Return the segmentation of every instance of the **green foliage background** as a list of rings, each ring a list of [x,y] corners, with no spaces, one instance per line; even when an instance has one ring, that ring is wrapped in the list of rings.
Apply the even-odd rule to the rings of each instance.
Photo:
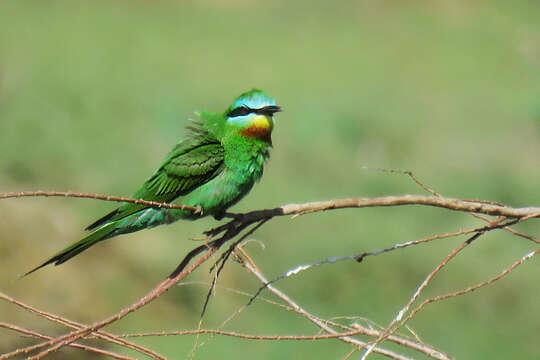
[[[540,206],[540,4],[528,1],[325,1],[271,2],[206,0],[201,2],[143,1],[4,1],[0,2],[0,190],[69,190],[129,196],[152,171],[182,134],[188,119],[196,109],[223,110],[239,92],[258,86],[270,92],[285,109],[277,118],[272,157],[262,181],[233,211],[246,211],[289,203],[345,197],[421,193],[420,189],[404,176],[365,171],[362,166],[410,169],[428,184],[446,196],[500,201],[513,206]],[[211,219],[177,224],[119,238],[95,247],[59,268],[48,268],[20,281],[16,277],[84,234],[81,229],[114,205],[90,200],[33,198],[0,201],[0,290],[37,307],[89,324],[133,302],[171,271],[186,252],[197,244],[188,241],[216,223]],[[271,278],[296,265],[328,257],[356,253],[479,224],[473,217],[437,209],[409,207],[339,211],[271,221],[253,237],[266,244],[264,250],[254,242],[247,248]],[[422,339],[461,359],[538,358],[540,271],[535,259],[496,284],[469,295],[430,306],[409,324]],[[322,317],[363,316],[386,325],[429,271],[464,239],[451,239],[366,260],[320,267],[278,284],[307,309]],[[483,237],[440,274],[425,294],[433,295],[459,289],[496,274],[534,247],[530,242],[501,232]],[[335,358],[343,358],[350,348],[337,341],[305,342],[261,342],[219,337],[206,337],[195,358]],[[195,329],[208,285],[194,284],[173,290],[147,308],[111,327],[116,332]],[[224,328],[258,334],[309,334],[317,330],[297,316],[258,302]],[[216,327],[248,299],[225,290],[230,287],[253,293],[260,285],[233,262],[226,267],[203,327]],[[187,358],[194,342],[194,337],[148,338],[139,341],[173,358]],[[48,333],[60,333],[62,329],[0,302],[0,320],[27,325]],[[22,346],[29,340],[0,329],[0,353]],[[538,221],[531,221],[518,228],[539,236]],[[92,355],[65,349],[56,358]],[[211,276],[201,270],[190,279],[207,282]]]

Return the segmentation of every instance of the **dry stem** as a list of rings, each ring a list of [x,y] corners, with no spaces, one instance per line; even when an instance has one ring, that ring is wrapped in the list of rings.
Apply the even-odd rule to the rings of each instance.
[[[255,211],[244,214],[229,214],[233,219],[229,223],[207,232],[212,238],[224,232],[222,237],[191,251],[171,276],[163,281],[138,301],[114,315],[91,326],[82,325],[64,318],[38,310],[0,293],[0,299],[8,301],[48,319],[76,329],[70,333],[55,338],[13,325],[1,323],[0,326],[22,333],[48,340],[42,343],[0,355],[1,360],[46,347],[43,351],[29,359],[40,359],[64,346],[74,346],[120,359],[133,359],[126,356],[75,343],[78,340],[91,334],[104,340],[122,345],[158,359],[166,359],[163,355],[104,331],[100,329],[124,317],[151,302],[188,275],[215,253],[220,246],[237,235],[251,224],[264,222],[276,216],[293,215],[297,216],[314,212],[338,209],[384,206],[417,205],[440,207],[455,211],[468,212],[479,217],[479,214],[501,217],[495,221],[482,217],[490,225],[480,228],[446,234],[396,245],[392,248],[398,248],[442,238],[468,233],[475,233],[472,237],[451,253],[433,270],[419,287],[408,302],[383,332],[358,326],[354,328],[346,327],[344,332],[339,332],[330,326],[343,327],[338,324],[323,320],[308,312],[268,282],[252,260],[242,249],[245,268],[259,279],[268,289],[287,303],[289,307],[318,326],[327,333],[309,336],[291,335],[262,336],[215,330],[201,329],[189,332],[174,332],[174,334],[203,333],[210,333],[262,340],[318,340],[336,338],[356,346],[348,357],[360,348],[367,348],[361,359],[365,359],[373,351],[395,359],[409,359],[403,355],[378,347],[379,343],[386,339],[423,352],[434,358],[441,359],[449,359],[447,355],[422,343],[404,339],[393,334],[420,311],[426,304],[469,293],[496,281],[539,252],[540,250],[530,252],[498,275],[481,283],[463,290],[425,300],[404,319],[405,314],[438,272],[454,257],[484,232],[498,228],[502,228],[540,244],[538,239],[511,229],[509,225],[534,218],[540,217],[540,207],[515,208],[494,202],[466,200],[444,197],[424,185],[410,172],[402,172],[412,177],[415,182],[434,196],[412,195],[389,196],[372,198],[353,198],[296,204],[288,204],[277,208]],[[57,192],[36,191],[0,194],[0,199],[42,196],[88,198],[120,202],[129,202],[159,208],[187,209],[196,212],[201,212],[199,208],[176,204],[158,203],[139,199],[73,192]],[[378,338],[372,343],[367,343],[353,337],[359,334],[374,336]],[[225,254],[220,263],[220,270],[234,246]],[[205,252],[193,265],[187,267],[189,261]],[[234,244],[236,245],[257,228],[255,227]],[[504,222],[508,217],[515,220]]]

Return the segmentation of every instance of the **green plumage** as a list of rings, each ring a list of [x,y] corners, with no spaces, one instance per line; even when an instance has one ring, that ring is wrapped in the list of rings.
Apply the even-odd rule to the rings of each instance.
[[[201,112],[199,121],[193,123],[188,129],[189,133],[185,139],[177,144],[165,159],[161,166],[151,175],[133,196],[134,198],[167,203],[175,201],[184,205],[197,206],[202,209],[202,214],[195,214],[189,210],[173,209],[158,209],[138,204],[126,203],[88,226],[86,230],[94,231],[88,236],[69,246],[26,274],[29,274],[49,264],[59,265],[80,253],[96,243],[116,236],[174,222],[180,219],[194,219],[211,214],[218,217],[247,194],[254,184],[262,175],[264,161],[268,158],[271,145],[270,135],[274,124],[273,115],[280,110],[273,99],[261,90],[254,89],[239,96],[224,113]]]

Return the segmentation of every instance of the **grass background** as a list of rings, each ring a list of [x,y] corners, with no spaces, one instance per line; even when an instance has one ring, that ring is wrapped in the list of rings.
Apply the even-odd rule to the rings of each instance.
[[[234,210],[239,212],[297,202],[356,196],[374,196],[421,192],[407,177],[367,171],[362,166],[409,169],[445,196],[501,201],[513,206],[539,206],[540,99],[540,4],[527,1],[407,1],[268,2],[207,0],[198,2],[149,1],[5,1],[0,2],[0,192],[45,189],[131,195],[182,135],[187,120],[198,109],[221,111],[241,92],[256,86],[272,94],[285,111],[277,116],[272,155],[261,183]],[[92,323],[133,302],[171,271],[194,243],[187,240],[216,224],[211,218],[191,223],[183,222],[127,236],[96,246],[61,267],[46,269],[20,281],[17,276],[83,235],[82,228],[114,205],[90,200],[36,198],[0,201],[0,290],[32,305],[83,322]],[[264,250],[254,244],[248,247],[268,277],[273,277],[296,265],[328,257],[361,252],[479,224],[471,217],[438,209],[409,207],[340,211],[272,221],[253,236],[267,245]],[[496,284],[469,295],[428,307],[409,324],[422,339],[459,358],[538,358],[540,271],[535,259]],[[351,262],[318,268],[278,284],[304,307],[322,317],[363,316],[386,325],[429,271],[463,239],[453,239],[370,259],[361,264]],[[484,236],[438,276],[425,294],[434,295],[462,288],[492,276],[534,247],[530,242],[500,232]],[[195,358],[343,358],[350,348],[337,341],[303,342],[260,342],[218,337],[206,339]],[[195,328],[208,286],[195,284],[172,292],[110,328],[117,332]],[[224,329],[261,334],[309,334],[316,330],[297,316],[257,302]],[[247,299],[225,290],[230,287],[254,293],[259,285],[232,262],[226,269],[205,320],[205,327],[216,327]],[[187,358],[195,338],[148,338],[139,341],[173,358]],[[0,319],[60,334],[63,330],[0,302]],[[28,340],[0,329],[0,354],[24,345]],[[65,349],[53,358],[93,357],[88,354]],[[531,221],[517,228],[538,235],[538,222]],[[208,272],[198,271],[191,280],[209,281]]]

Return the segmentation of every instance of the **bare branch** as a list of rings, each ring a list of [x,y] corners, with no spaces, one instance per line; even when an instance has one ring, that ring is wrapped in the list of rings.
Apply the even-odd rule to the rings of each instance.
[[[529,260],[536,255],[540,253],[540,249],[536,250],[528,253],[497,275],[485,281],[458,291],[451,293],[430,298],[425,300],[416,308],[410,313],[408,317],[403,320],[403,324],[404,324],[413,317],[428,304],[431,303],[444,300],[458,296],[470,293],[480,288],[488,285],[500,279],[508,274],[518,266]]]
[[[397,330],[399,326],[394,328],[394,325],[402,319],[404,315],[439,271],[452,259],[465,248],[485,232],[478,232],[468,239],[448,255],[444,259],[424,280],[414,293],[406,305],[401,309],[393,320],[375,341],[367,346],[365,351],[360,360],[365,360],[369,354],[373,351],[375,347],[388,336]]]
[[[417,342],[412,341],[399,336],[391,335],[387,337],[387,341],[388,340],[421,352],[435,359],[444,360],[448,360],[453,358],[447,354],[446,354],[441,351],[434,348],[423,343]],[[359,324],[356,323],[352,326],[359,331],[359,334],[367,335],[373,337],[377,337],[381,336],[381,332],[376,330],[363,327]]]
[[[399,249],[402,249],[411,246],[426,243],[435,240],[467,234],[483,232],[501,228],[513,230],[507,225],[515,224],[519,220],[515,220],[504,223],[499,223],[506,219],[505,217],[501,217],[500,219],[485,226],[466,230],[438,235],[436,235],[422,239],[395,244],[391,247],[363,253],[329,258],[306,264],[298,265],[271,280],[266,284],[260,287],[253,297],[249,301],[248,306],[264,290],[266,286],[298,274],[302,272],[325,264],[329,264],[349,260],[354,260],[360,263],[366,256],[376,256]]]
[[[412,304],[431,278],[452,258],[458,253],[474,239],[471,238],[445,258],[442,263],[437,266],[435,270],[431,272],[419,288],[405,307],[400,311],[396,317],[385,330],[370,347],[369,346],[361,358],[363,359],[367,358],[373,346],[379,343],[393,333],[403,326],[428,304],[435,302],[440,301],[469,293],[498,280],[509,273],[527,260],[540,253],[540,249],[528,253],[497,275],[483,282],[459,291],[430,298],[424,301],[408,315],[405,319],[401,320],[404,314]],[[397,326],[393,327],[400,319],[401,321]]]
[[[7,193],[0,193],[0,199],[30,197],[61,197],[84,198],[101,200],[106,201],[121,202],[125,202],[144,205],[148,205],[150,207],[176,209],[184,209],[198,212],[202,209],[196,207],[178,204],[173,204],[150,201],[125,197],[121,197],[87,193],[72,192],[70,191],[66,192],[54,191],[40,191],[15,192]]]
[[[140,337],[171,336],[181,336],[188,335],[209,334],[227,336],[250,340],[279,341],[315,341],[339,338],[361,334],[373,337],[379,336],[380,332],[376,330],[364,327],[356,323],[353,326],[355,330],[341,333],[329,334],[305,335],[263,335],[245,334],[231,331],[227,331],[212,329],[204,329],[177,331],[165,331],[141,333],[125,334],[119,335],[119,337],[133,338]],[[422,352],[436,359],[447,360],[452,358],[438,350],[434,349],[426,345],[409,340],[399,336],[391,335],[388,340]]]
[[[471,201],[445,197],[435,197],[419,195],[402,195],[398,196],[390,196],[371,198],[354,198],[324,201],[301,204],[289,204],[281,207],[282,212],[280,215],[298,214],[337,209],[389,206],[412,205],[421,205],[439,207],[457,211],[478,213],[482,213],[487,215],[504,216],[511,218],[520,218],[524,217],[531,218],[540,216],[540,207],[535,207],[515,208],[504,206],[488,204],[476,201]]]
[[[13,298],[1,292],[0,293],[0,300],[6,301],[44,318],[49,320],[72,328],[79,329],[87,326],[48,312],[37,309]],[[101,330],[93,333],[96,337],[140,352],[157,359],[164,359],[164,356],[152,350],[137,344],[127,341],[107,332]],[[0,360],[7,359],[7,355],[0,355]],[[40,346],[35,349],[42,348]]]
[[[294,311],[305,317],[322,329],[330,334],[339,335],[339,333],[327,325],[326,322],[310,313],[301,307],[288,296],[273,286],[268,284],[267,288],[273,293],[286,302],[290,306],[292,307]],[[260,271],[252,264],[247,261],[243,263],[244,267],[264,284],[268,283],[268,281]],[[409,359],[409,358],[386,349],[378,348],[374,348],[373,351],[391,358],[403,360]],[[346,333],[342,333],[339,339],[346,342],[356,345],[358,347],[364,347],[368,344],[358,339],[352,338]],[[244,252],[240,247],[239,251]]]
[[[264,285],[255,296],[263,289],[267,288],[286,303],[290,308],[315,324],[328,334],[275,336],[242,334],[219,330],[201,329],[184,332],[167,332],[168,335],[180,335],[209,333],[261,340],[318,340],[336,338],[355,346],[347,357],[362,348],[366,349],[361,359],[374,352],[396,359],[409,359],[403,355],[377,347],[385,339],[422,352],[436,359],[449,359],[449,356],[419,341],[415,342],[393,334],[425,306],[430,303],[465,294],[487,285],[506,275],[522,263],[537,254],[540,250],[530,252],[498,275],[474,286],[452,293],[431,298],[424,301],[404,318],[405,315],[437,273],[452,259],[473,241],[487,231],[501,228],[539,244],[539,239],[510,228],[514,224],[534,218],[540,217],[540,207],[513,208],[497,202],[477,200],[468,200],[445,197],[425,185],[410,171],[377,169],[384,171],[406,174],[417,184],[434,196],[414,195],[401,195],[370,198],[351,198],[296,204],[287,204],[277,208],[254,211],[243,214],[225,214],[233,220],[205,233],[208,237],[207,243],[192,250],[169,277],[136,302],[116,314],[89,326],[77,323],[61,317],[38,310],[0,293],[0,300],[5,300],[48,319],[76,329],[70,333],[55,338],[9,324],[0,324],[0,326],[32,336],[47,339],[45,342],[1,355],[0,360],[44,348],[40,353],[27,359],[38,360],[64,346],[85,347],[86,350],[98,352],[103,350],[75,343],[79,339],[93,335],[104,340],[128,347],[155,358],[165,360],[164,356],[144,347],[127,341],[100,329],[139,309],[160,296],[206,261],[226,242],[233,239],[251,225],[256,224],[253,228],[234,242],[217,261],[217,273],[211,286],[210,293],[219,274],[228,258],[236,249],[244,255],[240,257],[245,268],[259,279]],[[298,266],[269,282],[244,250],[237,247],[245,238],[272,217],[290,215],[298,216],[310,213],[337,209],[396,206],[415,205],[439,207],[454,211],[467,212],[488,222],[487,226],[424,238],[395,245],[390,248],[341,257],[328,258],[314,263]],[[349,327],[319,318],[308,312],[271,284],[274,282],[315,266],[350,259],[360,261],[365,257],[443,238],[471,233],[475,234],[448,255],[423,281],[409,300],[383,332],[358,325]],[[136,203],[156,208],[183,209],[201,213],[203,209],[197,207],[86,193],[34,191],[0,194],[0,199],[40,196],[87,198],[109,201]],[[352,336],[361,334],[376,337],[375,341],[367,343]],[[113,357],[121,359],[134,359],[111,352]],[[204,253],[194,264],[188,267],[191,260]],[[499,216],[495,221],[482,215]],[[208,295],[203,312],[209,300]],[[219,238],[211,240],[221,234]]]
[[[126,356],[109,351],[86,345],[75,343],[73,343],[68,346],[80,349],[97,353],[103,355],[122,360],[137,360],[137,358]],[[0,323],[0,327],[6,328],[16,332],[38,338],[45,339],[52,339],[51,336],[44,335],[37,332],[13,325],[4,323]],[[11,356],[9,353],[5,355],[10,358]]]
[[[391,169],[381,168],[371,168],[364,166],[363,169],[372,171],[376,171],[397,174],[401,174],[409,176],[412,180],[424,190],[430,193],[435,196],[441,196],[441,194],[440,194],[434,190],[423,183],[412,171],[408,170]]]
[[[496,204],[492,202],[465,200],[454,198],[438,196],[410,195],[391,196],[368,198],[351,198],[305,203],[284,205],[278,208],[255,211],[244,214],[238,215],[244,221],[248,220],[252,222],[258,220],[269,217],[289,215],[301,215],[309,213],[329,210],[349,208],[379,207],[409,205],[419,205],[439,207],[455,211],[479,213],[496,216],[503,216],[511,218],[533,218],[540,217],[540,207],[533,207],[515,208]],[[87,198],[109,201],[124,202],[147,205],[151,207],[177,209],[185,209],[195,211],[202,211],[199,208],[185,205],[154,202],[138,199],[85,193],[34,191],[32,192],[16,192],[0,194],[0,199],[43,196],[48,197],[64,197]]]
[[[200,258],[197,262],[184,271],[179,273],[175,278],[168,278],[159,284],[146,295],[138,301],[127,308],[124,309],[118,313],[95,324],[70,333],[66,335],[50,340],[42,344],[44,346],[49,346],[51,347],[34,356],[27,358],[30,360],[36,360],[40,359],[64,346],[68,345],[92,332],[93,332],[116,321],[137,310],[160,296],[179,281],[184,278],[203,263],[214,254],[217,248],[210,248],[207,253]]]

